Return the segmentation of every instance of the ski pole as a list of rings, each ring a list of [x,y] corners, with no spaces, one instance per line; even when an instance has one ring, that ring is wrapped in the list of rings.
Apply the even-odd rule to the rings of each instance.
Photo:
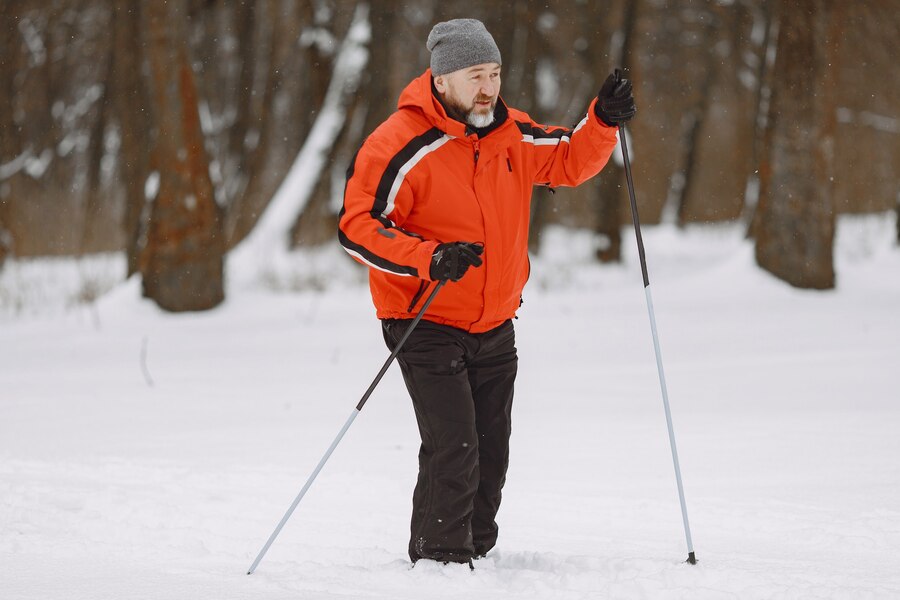
[[[414,319],[364,394],[335,438],[274,530],[250,567],[247,574],[252,574],[255,570],[282,529],[336,448],[378,384],[412,332],[419,323],[438,292],[448,280],[441,280],[426,300],[421,310]]]
[[[621,122],[618,126],[620,133],[620,140],[633,220],[635,231],[651,328],[666,419],[669,439],[674,466],[688,552],[687,563],[694,565],[697,561],[693,547],[683,486],[671,415],[665,378],[650,288],[644,248],[641,231],[627,146],[625,125]]]

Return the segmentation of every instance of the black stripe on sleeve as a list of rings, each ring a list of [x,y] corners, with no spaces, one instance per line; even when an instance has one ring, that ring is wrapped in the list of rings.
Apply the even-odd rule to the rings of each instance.
[[[402,167],[422,148],[434,142],[444,135],[441,130],[434,128],[412,139],[390,160],[386,169],[381,178],[376,192],[374,204],[370,214],[376,220],[388,231],[396,231],[408,236],[423,240],[421,236],[398,227],[382,214],[387,205],[387,199],[392,185]],[[344,248],[360,256],[367,262],[383,270],[405,275],[418,277],[418,270],[414,267],[398,264],[379,256],[363,246],[354,242],[339,228],[338,235],[339,241]],[[360,152],[361,147],[351,160],[347,170],[344,196],[346,201],[346,191],[349,186],[350,179],[354,176],[356,161]],[[341,209],[339,217],[343,217],[346,211],[345,204]]]
[[[375,195],[375,199],[372,209],[372,216],[377,217],[382,215],[387,206],[387,200],[391,189],[401,168],[418,152],[423,148],[435,142],[443,136],[444,132],[435,127],[418,136],[413,138],[396,154],[392,157],[379,182]]]
[[[516,121],[516,124],[523,135],[530,135],[536,139],[560,139],[565,136],[571,137],[573,133],[574,129],[559,128],[555,128],[549,131],[543,128],[531,125],[533,124]]]
[[[364,247],[351,241],[344,233],[343,231],[339,230],[339,241],[344,248],[353,252],[359,255],[369,263],[376,266],[381,269],[403,275],[409,275],[414,277],[418,277],[418,270],[414,267],[396,264],[381,257],[376,255]]]

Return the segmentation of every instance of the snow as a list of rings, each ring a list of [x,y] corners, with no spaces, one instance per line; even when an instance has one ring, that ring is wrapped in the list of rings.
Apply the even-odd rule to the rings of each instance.
[[[900,414],[896,371],[900,354],[900,251],[892,241],[894,216],[842,217],[837,242],[838,290],[823,292],[794,290],[754,267],[752,247],[737,226],[690,228],[644,227],[650,277],[698,566],[683,564],[687,555],[634,239],[624,242],[625,265],[602,268],[591,261],[595,241],[586,232],[548,230],[516,325],[520,358],[510,470],[500,515],[500,544],[475,568],[422,564],[410,569],[405,553],[418,441],[412,410],[394,364],[255,573],[246,575],[248,567],[387,356],[360,271],[337,247],[293,258],[275,284],[233,285],[220,309],[198,314],[166,314],[141,298],[139,281],[104,285],[109,290],[93,303],[0,313],[0,597],[14,599],[375,599],[776,598],[900,598]],[[0,298],[15,296],[8,286],[73,279],[58,260],[7,263],[0,277]],[[337,281],[324,288],[300,276],[308,269]],[[105,260],[92,267],[121,274],[121,261]],[[34,292],[24,300],[34,304],[53,295]]]

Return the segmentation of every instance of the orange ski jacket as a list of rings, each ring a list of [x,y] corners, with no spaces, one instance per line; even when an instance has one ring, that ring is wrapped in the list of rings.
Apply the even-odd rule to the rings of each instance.
[[[575,186],[595,175],[607,162],[617,143],[616,129],[607,126],[595,116],[592,103],[582,121],[573,129],[540,125],[523,112],[508,107],[499,99],[495,113],[501,123],[481,138],[463,123],[449,117],[433,90],[430,69],[409,84],[401,94],[397,110],[366,139],[349,167],[339,226],[339,243],[357,260],[369,266],[370,289],[378,318],[412,319],[431,282],[429,272],[433,252],[440,242],[480,242],[484,244],[483,266],[469,269],[458,282],[448,282],[430,306],[423,319],[477,333],[488,331],[515,316],[529,272],[528,233],[532,185]]]

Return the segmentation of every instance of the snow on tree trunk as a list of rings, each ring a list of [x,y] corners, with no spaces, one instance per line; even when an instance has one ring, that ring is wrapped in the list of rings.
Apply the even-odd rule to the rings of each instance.
[[[322,170],[326,168],[327,157],[344,125],[349,99],[357,89],[368,58],[367,44],[370,36],[367,5],[361,4],[356,9],[353,20],[337,56],[332,77],[322,107],[310,132],[291,168],[251,233],[228,254],[229,276],[238,278],[244,275],[258,273],[263,269],[273,269],[277,272],[280,264],[288,259],[291,229],[306,206]]]
[[[171,0],[165,4],[154,2],[146,5],[149,62],[152,94],[151,99],[155,137],[150,158],[159,175],[159,186],[153,201],[146,242],[140,263],[144,295],[152,299],[163,309],[173,311],[205,310],[217,306],[224,298],[223,271],[224,238],[220,210],[215,201],[199,116],[197,91],[187,49],[186,24],[187,10],[184,0]]]
[[[836,47],[834,8],[831,0],[825,2],[785,0],[779,6],[780,27],[771,102],[771,112],[767,132],[767,155],[761,166],[761,191],[757,216],[756,241],[756,260],[760,266],[794,286],[804,288],[825,289],[834,288],[835,278],[832,253],[835,227],[832,168],[834,147],[835,118],[834,90]]]

